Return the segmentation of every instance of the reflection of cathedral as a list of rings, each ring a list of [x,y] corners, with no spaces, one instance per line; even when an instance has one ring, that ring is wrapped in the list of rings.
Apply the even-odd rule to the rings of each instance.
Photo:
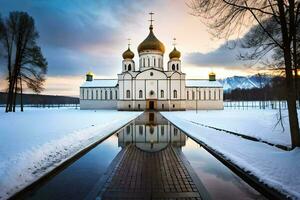
[[[124,147],[129,144],[134,144],[138,148],[145,151],[152,152],[159,151],[165,148],[169,145],[171,145],[174,147],[181,147],[185,145],[186,137],[181,131],[172,125],[160,115],[153,113],[146,113],[140,116],[136,119],[130,124],[119,132],[118,133],[118,140],[119,146]]]
[[[164,110],[208,109],[223,109],[223,87],[215,78],[215,74],[210,72],[208,80],[195,79],[191,80],[186,79],[186,75],[182,71],[182,67],[180,58],[182,54],[175,48],[169,53],[169,60],[166,67],[163,62],[165,50],[164,44],[158,40],[154,34],[153,30],[152,19],[149,29],[149,34],[145,40],[138,46],[138,67],[135,63],[134,59],[134,54],[129,47],[123,54],[122,71],[115,80],[93,79],[93,75],[90,71],[86,76],[86,82],[80,88],[80,105],[81,109],[107,109],[130,110],[143,110],[147,109]]]

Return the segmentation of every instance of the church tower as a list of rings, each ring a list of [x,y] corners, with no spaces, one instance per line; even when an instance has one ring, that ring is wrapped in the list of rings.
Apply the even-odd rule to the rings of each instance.
[[[134,58],[134,54],[130,49],[130,39],[128,39],[129,43],[128,44],[128,48],[122,55],[123,59],[122,64],[122,72],[131,71],[135,71],[135,64],[133,58]]]
[[[139,67],[140,71],[142,71],[146,69],[153,68],[158,69],[163,71],[163,57],[165,50],[163,43],[159,41],[156,37],[153,32],[153,26],[152,22],[154,21],[152,18],[153,12],[149,13],[151,17],[149,30],[150,32],[146,39],[138,46],[139,60]]]
[[[176,46],[175,40],[176,42],[176,38],[174,38],[174,44],[173,42],[174,48],[170,53],[169,56],[170,59],[168,63],[168,71],[174,71],[181,72],[181,59],[180,61],[181,53],[176,49],[175,44]]]

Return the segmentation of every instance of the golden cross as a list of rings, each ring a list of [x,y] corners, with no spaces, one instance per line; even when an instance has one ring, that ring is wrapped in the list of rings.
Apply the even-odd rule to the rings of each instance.
[[[177,43],[176,42],[176,38],[174,36],[173,41],[173,43],[174,49]]]
[[[154,21],[153,18],[152,18],[154,13],[152,12],[149,13],[150,17],[150,21],[149,19],[150,23],[151,26],[153,21]]]
[[[131,44],[130,43],[131,39],[130,38],[126,39],[128,40],[128,47],[129,49]]]

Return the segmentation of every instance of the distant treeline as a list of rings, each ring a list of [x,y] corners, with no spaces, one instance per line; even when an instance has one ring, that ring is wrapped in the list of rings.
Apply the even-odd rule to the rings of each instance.
[[[79,98],[75,97],[62,96],[48,95],[30,94],[23,94],[23,103],[26,104],[79,104]],[[4,104],[6,103],[7,93],[0,92],[0,104]],[[16,98],[16,104],[19,105],[20,103],[20,95],[18,94]]]
[[[235,89],[230,91],[224,92],[224,98],[225,100],[238,101],[254,101],[275,100],[286,100],[285,80],[284,77],[276,76],[271,79],[270,83],[260,88],[244,89]],[[298,92],[298,100],[299,98],[299,90]],[[300,81],[299,79],[298,84]],[[298,87],[299,88],[300,84]]]

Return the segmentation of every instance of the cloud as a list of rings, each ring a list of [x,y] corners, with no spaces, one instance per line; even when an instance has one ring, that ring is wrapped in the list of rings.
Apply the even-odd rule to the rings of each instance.
[[[195,52],[186,54],[184,58],[186,63],[201,67],[221,67],[240,68],[244,68],[246,63],[238,59],[238,55],[243,51],[239,48],[237,44],[239,40],[232,40],[225,43],[215,50],[207,53]]]

